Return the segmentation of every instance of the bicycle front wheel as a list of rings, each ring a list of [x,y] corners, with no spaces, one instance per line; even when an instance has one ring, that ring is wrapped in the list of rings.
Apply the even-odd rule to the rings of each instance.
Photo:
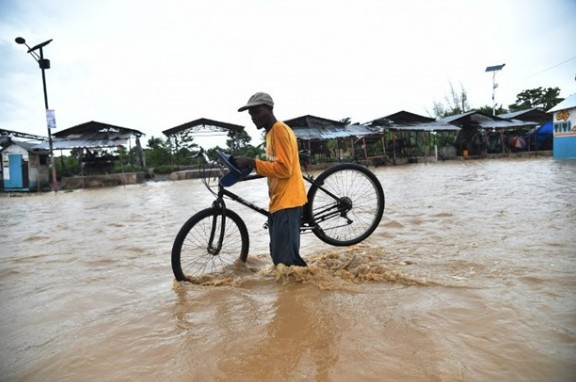
[[[372,234],[380,222],[384,211],[385,199],[384,193],[381,183],[371,171],[363,166],[351,163],[342,163],[329,168],[319,175],[309,190],[307,211],[308,219],[315,235],[321,240],[328,244],[336,246],[347,246],[356,244],[362,241]]]
[[[179,281],[187,280],[189,281],[208,274],[221,273],[233,267],[237,261],[246,262],[249,246],[248,232],[244,222],[236,213],[230,210],[213,207],[201,211],[192,216],[182,227],[177,235],[172,248],[172,267],[175,278]]]

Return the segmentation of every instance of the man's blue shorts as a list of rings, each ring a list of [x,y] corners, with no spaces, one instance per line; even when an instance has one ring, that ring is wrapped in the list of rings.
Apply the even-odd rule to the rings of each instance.
[[[268,226],[270,238],[270,253],[274,264],[276,265],[281,263],[288,266],[294,265],[301,266],[307,266],[306,262],[299,256],[300,242],[300,229],[303,210],[303,207],[298,207],[294,208],[284,209],[271,214],[268,220]]]

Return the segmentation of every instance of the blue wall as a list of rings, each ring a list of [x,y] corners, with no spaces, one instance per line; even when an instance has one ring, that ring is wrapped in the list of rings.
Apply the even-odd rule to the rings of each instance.
[[[564,136],[556,137],[555,135],[553,146],[554,144],[553,157],[556,158],[576,158],[576,136]]]

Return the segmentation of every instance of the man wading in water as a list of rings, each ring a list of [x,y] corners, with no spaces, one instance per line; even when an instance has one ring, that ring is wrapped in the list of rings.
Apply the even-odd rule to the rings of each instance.
[[[306,191],[299,163],[298,147],[295,135],[291,128],[283,122],[277,120],[273,113],[274,103],[270,95],[260,92],[253,95],[245,106],[238,109],[239,113],[247,109],[257,129],[265,128],[266,134],[266,160],[255,159],[243,156],[235,157],[236,165],[241,169],[253,167],[258,174],[268,178],[269,195],[270,199],[268,225],[270,240],[270,254],[274,264],[308,266],[299,254],[300,244],[300,225],[304,206],[307,201]]]

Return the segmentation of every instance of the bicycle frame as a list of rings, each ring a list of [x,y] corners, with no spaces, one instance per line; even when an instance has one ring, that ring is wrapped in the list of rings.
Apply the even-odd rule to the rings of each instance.
[[[313,221],[311,212],[305,204],[301,226],[300,228],[301,232],[313,231],[312,221],[322,222],[339,215],[347,219],[347,224],[353,223],[346,214],[352,207],[351,201],[346,198],[341,198],[324,188],[322,184],[316,181],[312,175],[303,175],[303,179],[323,192],[334,200],[334,204],[327,206],[316,212]],[[266,217],[269,217],[269,211],[241,197],[218,183],[218,191],[214,192],[204,178],[203,180],[206,187],[217,197],[213,203],[213,207],[226,209],[226,204],[223,198],[227,197],[234,201],[239,203]],[[213,248],[213,244],[215,237],[216,222],[215,220],[210,234],[209,245],[209,250],[217,254],[221,245],[225,231],[225,215],[221,215],[223,220],[218,238],[218,245]],[[222,173],[222,165],[217,161],[211,161],[202,147],[196,156],[203,156],[207,164],[214,163],[218,164]],[[246,181],[264,178],[262,176],[255,174],[246,177],[241,181]],[[263,228],[267,228],[267,221]]]
[[[350,204],[345,200],[343,200],[336,196],[328,190],[324,188],[311,176],[303,176],[303,179],[312,185],[314,185],[331,197],[335,200],[336,207],[332,206],[327,207],[319,213],[316,218],[317,220],[322,221],[339,214],[343,214],[350,209]],[[226,208],[224,200],[224,197],[227,197],[234,201],[239,203],[267,217],[269,216],[269,211],[243,198],[220,185],[218,185],[218,191],[216,194],[216,199],[213,204],[214,207]],[[305,205],[304,208],[304,213],[301,226],[301,231],[308,231],[314,229],[310,224],[310,217]],[[261,179],[264,177],[257,175],[250,175],[241,181],[247,181],[257,179]]]

